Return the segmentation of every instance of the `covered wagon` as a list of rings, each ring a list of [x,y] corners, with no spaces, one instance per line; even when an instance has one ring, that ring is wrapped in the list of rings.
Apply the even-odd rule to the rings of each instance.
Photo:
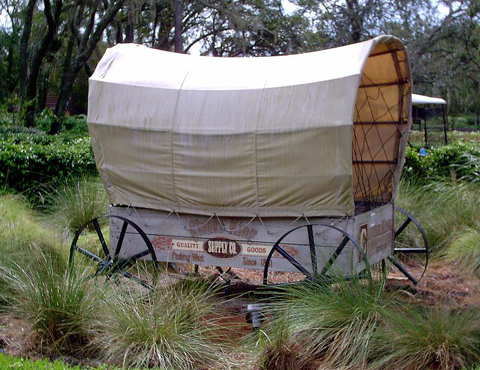
[[[97,219],[90,222],[96,229],[105,255],[101,257],[81,246],[78,232],[72,244],[71,257],[79,252],[99,262],[99,269],[127,274],[125,267],[136,259],[263,270],[266,284],[271,271],[296,271],[311,279],[317,276],[327,277],[335,271],[349,277],[369,270],[369,266],[389,259],[414,282],[418,280],[394,255],[396,238],[411,223],[419,226],[417,221],[403,211],[407,218],[395,231],[395,199],[404,161],[405,149],[411,124],[411,78],[407,53],[402,43],[393,36],[381,36],[372,40],[338,48],[299,55],[252,58],[214,58],[171,53],[131,44],[121,44],[107,50],[89,81],[88,124],[97,167],[110,201],[110,244],[104,238]],[[423,240],[418,247],[397,247],[397,252],[429,255]]]

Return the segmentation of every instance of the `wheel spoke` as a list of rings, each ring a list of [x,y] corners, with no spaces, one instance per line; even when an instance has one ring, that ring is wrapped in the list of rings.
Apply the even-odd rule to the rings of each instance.
[[[129,257],[127,259],[121,260],[126,264],[132,262],[137,259],[141,258],[150,254],[150,252],[148,249]]]
[[[395,238],[397,238],[404,230],[412,221],[412,219],[411,218],[407,218],[403,224],[396,230],[395,234]]]
[[[388,258],[391,263],[401,272],[414,284],[416,285],[418,282],[418,280],[413,277],[405,268],[401,263],[397,261],[394,257],[390,256]]]
[[[118,257],[123,243],[124,237],[126,233],[126,230],[128,226],[127,222],[124,221],[122,227],[118,240],[114,255],[114,259],[115,261]]]
[[[116,272],[118,273],[125,277],[135,281],[137,282],[146,288],[150,289],[154,288],[149,284],[143,280],[136,277],[129,273],[125,271],[120,270]]]
[[[110,260],[110,254],[103,235],[99,225],[97,219],[93,219],[92,222],[94,226],[98,236],[103,250],[108,260],[109,258]]]
[[[98,262],[104,262],[104,260],[103,259],[88,251],[82,248],[75,245],[74,244],[73,248],[82,254]]]
[[[278,246],[274,249],[292,264],[292,265],[309,278],[312,278],[312,275],[303,267],[289,254],[283,249],[280,246],[276,245]]]
[[[314,276],[317,275],[317,268],[318,270],[317,261],[316,250],[315,246],[313,229],[312,225],[308,225],[307,227],[310,250],[310,254],[312,266],[313,274]]]
[[[341,253],[350,240],[349,237],[345,237],[332,255],[323,268],[320,274],[321,275],[326,275],[326,274],[335,261]]]
[[[394,248],[394,251],[398,253],[409,254],[417,254],[415,253],[421,254],[425,254],[428,252],[426,248],[405,248],[401,247],[403,248]]]

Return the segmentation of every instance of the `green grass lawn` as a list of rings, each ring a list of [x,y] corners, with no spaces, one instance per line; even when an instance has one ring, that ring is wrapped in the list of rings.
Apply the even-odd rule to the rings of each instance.
[[[33,360],[0,354],[0,369],[12,369],[35,370],[61,370],[65,369],[72,370],[79,370],[94,369],[90,367],[78,366],[70,366],[60,361],[51,362],[48,360]],[[107,366],[102,366],[95,369],[114,369],[105,367]]]

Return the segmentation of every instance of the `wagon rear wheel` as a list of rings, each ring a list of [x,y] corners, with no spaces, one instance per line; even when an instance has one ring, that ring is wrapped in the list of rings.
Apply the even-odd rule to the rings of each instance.
[[[426,233],[416,218],[400,207],[395,207],[395,222],[396,228],[394,238],[394,254],[388,258],[396,270],[408,278],[413,284],[417,284],[425,274],[428,265],[429,257],[429,248]]]
[[[74,267],[75,259],[77,259],[77,264],[83,263],[85,267],[93,267],[93,272],[94,276],[104,276],[108,279],[122,276],[137,282],[145,287],[150,288],[154,285],[157,279],[157,261],[154,249],[150,241],[147,236],[140,227],[133,222],[123,217],[114,215],[105,215],[91,220],[84,224],[76,233],[74,237],[70,248],[69,263],[70,268]],[[109,246],[109,242],[105,237],[104,231],[109,225],[109,220],[116,219],[120,221],[121,227],[118,237],[116,241],[115,249]],[[141,236],[136,245],[136,250],[134,254],[127,256],[123,248],[124,240],[132,234]],[[151,266],[145,264],[142,265],[142,260],[146,257],[151,257]],[[78,261],[79,257],[83,257],[82,261]]]
[[[372,279],[370,267],[366,256],[364,252],[353,238],[349,234],[333,225],[321,224],[312,224],[310,225],[305,225],[292,229],[279,238],[272,248],[265,261],[263,280],[264,285],[268,285],[271,273],[272,260],[275,256],[276,259],[282,258],[295,267],[304,278],[303,280],[312,281],[328,281],[339,278],[352,278],[365,277],[370,283]],[[308,248],[309,258],[309,262],[300,263],[285,246],[296,245],[295,241],[299,239],[305,239],[305,233],[308,237],[308,244],[300,245],[297,244],[296,248]],[[357,269],[358,265],[362,266],[360,273]]]

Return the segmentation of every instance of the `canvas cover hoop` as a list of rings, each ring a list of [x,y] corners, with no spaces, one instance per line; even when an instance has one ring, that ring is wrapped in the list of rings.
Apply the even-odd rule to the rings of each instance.
[[[108,49],[89,81],[89,106],[87,119],[98,169],[112,204],[147,208],[179,213],[236,217],[295,217],[346,216],[390,202],[394,199],[404,160],[405,147],[411,123],[411,78],[407,54],[402,42],[391,36],[382,36],[368,41],[343,47],[299,55],[255,58],[220,58],[198,57],[154,50],[139,45],[123,44]]]

